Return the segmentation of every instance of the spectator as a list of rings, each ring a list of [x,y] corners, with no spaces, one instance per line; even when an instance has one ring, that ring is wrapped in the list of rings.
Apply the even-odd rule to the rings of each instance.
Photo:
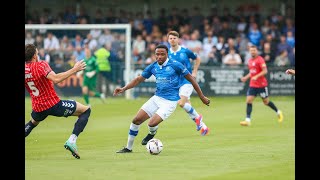
[[[25,38],[25,45],[28,44],[34,44],[35,40],[32,36],[32,33],[29,31],[27,31],[25,35],[26,35]]]
[[[57,54],[60,48],[60,44],[58,38],[54,35],[53,34],[53,33],[49,31],[48,33],[47,31],[47,36],[44,40],[44,47],[45,51],[49,53],[50,55],[54,55]]]
[[[237,51],[234,49],[230,49],[230,52],[224,57],[223,57],[222,61],[224,65],[226,65],[230,67],[232,67],[242,64],[242,60],[239,54],[235,52]]]
[[[290,64],[289,57],[288,59],[288,54],[287,50],[282,50],[281,52],[276,58],[274,64],[275,62],[275,66],[281,67],[282,66],[289,66]]]
[[[265,42],[263,46],[262,53],[261,52],[262,59],[263,57],[267,65],[272,65],[274,64],[275,56],[275,52],[271,50],[271,46],[269,42]]]

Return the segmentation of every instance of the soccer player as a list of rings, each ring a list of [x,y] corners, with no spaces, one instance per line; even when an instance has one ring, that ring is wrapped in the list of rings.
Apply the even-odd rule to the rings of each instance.
[[[287,69],[286,72],[286,74],[289,74],[295,76],[295,70],[293,69]]]
[[[277,108],[273,102],[269,100],[268,87],[267,89],[268,84],[267,79],[266,80],[265,76],[267,73],[267,67],[264,59],[260,56],[259,57],[258,51],[256,46],[252,45],[249,49],[250,55],[251,53],[251,58],[249,59],[248,64],[249,73],[243,77],[241,79],[242,82],[245,82],[250,78],[249,90],[248,88],[247,93],[246,104],[247,102],[246,111],[246,116],[245,120],[240,122],[240,125],[244,126],[248,126],[251,125],[251,117],[252,107],[253,101],[257,95],[260,95],[264,104],[268,106],[277,113],[278,117],[278,121],[280,124],[283,120],[283,115],[281,111]]]
[[[129,130],[128,135],[127,146],[116,152],[119,153],[128,153],[132,152],[132,149],[135,137],[136,137],[139,131],[140,125],[145,121],[150,118],[148,124],[149,132],[146,137],[142,140],[141,144],[146,145],[148,141],[154,137],[158,129],[158,125],[169,117],[173,113],[176,108],[178,100],[180,99],[179,94],[179,86],[180,76],[184,76],[188,80],[191,82],[201,100],[204,104],[209,105],[210,101],[207,97],[204,96],[198,84],[192,76],[185,66],[184,66],[179,62],[168,58],[168,49],[166,45],[161,44],[156,47],[155,52],[156,59],[157,61],[147,66],[142,73],[126,85],[120,88],[116,88],[114,91],[114,96],[124,92],[136,86],[153,75],[156,77],[156,90],[155,95],[150,98],[147,102],[143,104],[141,108],[133,119]]]
[[[99,93],[96,89],[97,76],[99,71],[98,65],[95,57],[91,55],[91,51],[89,48],[85,48],[85,57],[84,61],[86,64],[86,68],[83,73],[83,78],[82,93],[86,104],[90,106],[89,96],[90,97],[99,97],[104,102],[105,95],[103,93]]]
[[[82,104],[73,100],[61,100],[58,96],[54,89],[54,83],[58,83],[64,80],[74,74],[86,68],[86,64],[83,60],[76,62],[74,66],[67,71],[56,74],[51,68],[46,61],[39,61],[38,56],[38,51],[37,47],[33,44],[27,44],[25,47],[25,87],[29,93],[31,98],[32,105],[31,120],[25,124],[25,137],[27,137],[31,132],[40,122],[44,120],[49,116],[63,117],[74,116],[78,116],[78,119],[75,124],[72,133],[67,141],[65,142],[64,147],[71,152],[74,157],[78,159],[80,158],[77,147],[76,142],[79,135],[84,129],[88,121],[91,111],[90,107]]]
[[[187,68],[189,72],[192,72],[192,75],[195,79],[197,75],[198,68],[201,62],[200,57],[187,48],[181,47],[179,44],[179,33],[175,31],[171,31],[167,34],[168,40],[168,41],[171,47],[170,47],[168,55],[170,59],[172,59],[176,60],[180,62]],[[190,81],[189,81],[182,76],[181,77],[179,93],[180,99],[178,102],[179,106],[184,109],[191,119],[192,120],[196,123],[196,129],[197,131],[201,130],[201,135],[207,135],[209,131],[209,129],[203,121],[203,116],[199,114],[191,104],[190,99],[192,93],[194,88],[193,87]],[[193,66],[193,71],[192,68],[191,60],[194,60],[195,62]]]

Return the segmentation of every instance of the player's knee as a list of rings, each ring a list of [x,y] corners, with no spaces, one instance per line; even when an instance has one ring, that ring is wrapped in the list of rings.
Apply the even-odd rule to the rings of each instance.
[[[85,118],[89,118],[89,117],[91,113],[91,109],[90,106],[87,110],[80,115],[81,116]]]
[[[142,120],[135,117],[132,121],[132,123],[138,125],[142,124],[143,121]]]
[[[178,105],[182,108],[184,107],[185,103],[181,101],[178,101]]]

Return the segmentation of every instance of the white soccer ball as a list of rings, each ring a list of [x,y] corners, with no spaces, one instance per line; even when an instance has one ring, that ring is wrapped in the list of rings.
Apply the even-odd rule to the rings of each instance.
[[[152,155],[157,155],[163,150],[163,146],[162,142],[158,139],[151,139],[151,141],[150,139],[146,145],[146,148],[148,152]]]

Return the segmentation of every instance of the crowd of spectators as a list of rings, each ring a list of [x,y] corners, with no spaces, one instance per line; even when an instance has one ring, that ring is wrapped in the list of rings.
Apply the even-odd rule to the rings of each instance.
[[[113,24],[120,23],[125,24],[130,23],[132,28],[131,40],[132,50],[131,59],[133,63],[139,66],[145,66],[155,61],[154,48],[160,43],[169,46],[166,35],[168,31],[174,30],[180,33],[181,45],[190,49],[196,53],[201,57],[201,65],[208,66],[238,66],[245,65],[250,57],[248,50],[249,45],[253,44],[257,46],[261,55],[266,61],[268,66],[295,66],[295,20],[294,9],[289,6],[286,9],[285,14],[281,14],[277,9],[271,9],[266,15],[262,15],[260,11],[261,7],[248,11],[243,5],[231,11],[228,7],[222,9],[220,14],[216,8],[212,8],[208,14],[203,14],[201,9],[196,6],[189,9],[180,9],[176,7],[160,9],[158,17],[154,17],[152,12],[148,11],[144,13],[142,11],[132,12],[120,9],[118,13],[112,8],[105,12],[97,8],[94,15],[90,16],[83,6],[78,13],[74,8],[67,7],[63,13],[53,14],[50,9],[44,9],[43,12],[29,12],[27,8],[25,24]],[[111,53],[109,60],[112,64],[124,64],[125,42],[125,34],[121,31],[106,29],[95,29],[84,31],[54,31],[42,29],[40,30],[26,30],[25,37],[25,43],[34,43],[38,47],[41,59],[48,61],[53,68],[62,71],[66,68],[70,68],[75,61],[83,58],[84,54],[84,48],[88,48],[93,51],[103,47]]]

